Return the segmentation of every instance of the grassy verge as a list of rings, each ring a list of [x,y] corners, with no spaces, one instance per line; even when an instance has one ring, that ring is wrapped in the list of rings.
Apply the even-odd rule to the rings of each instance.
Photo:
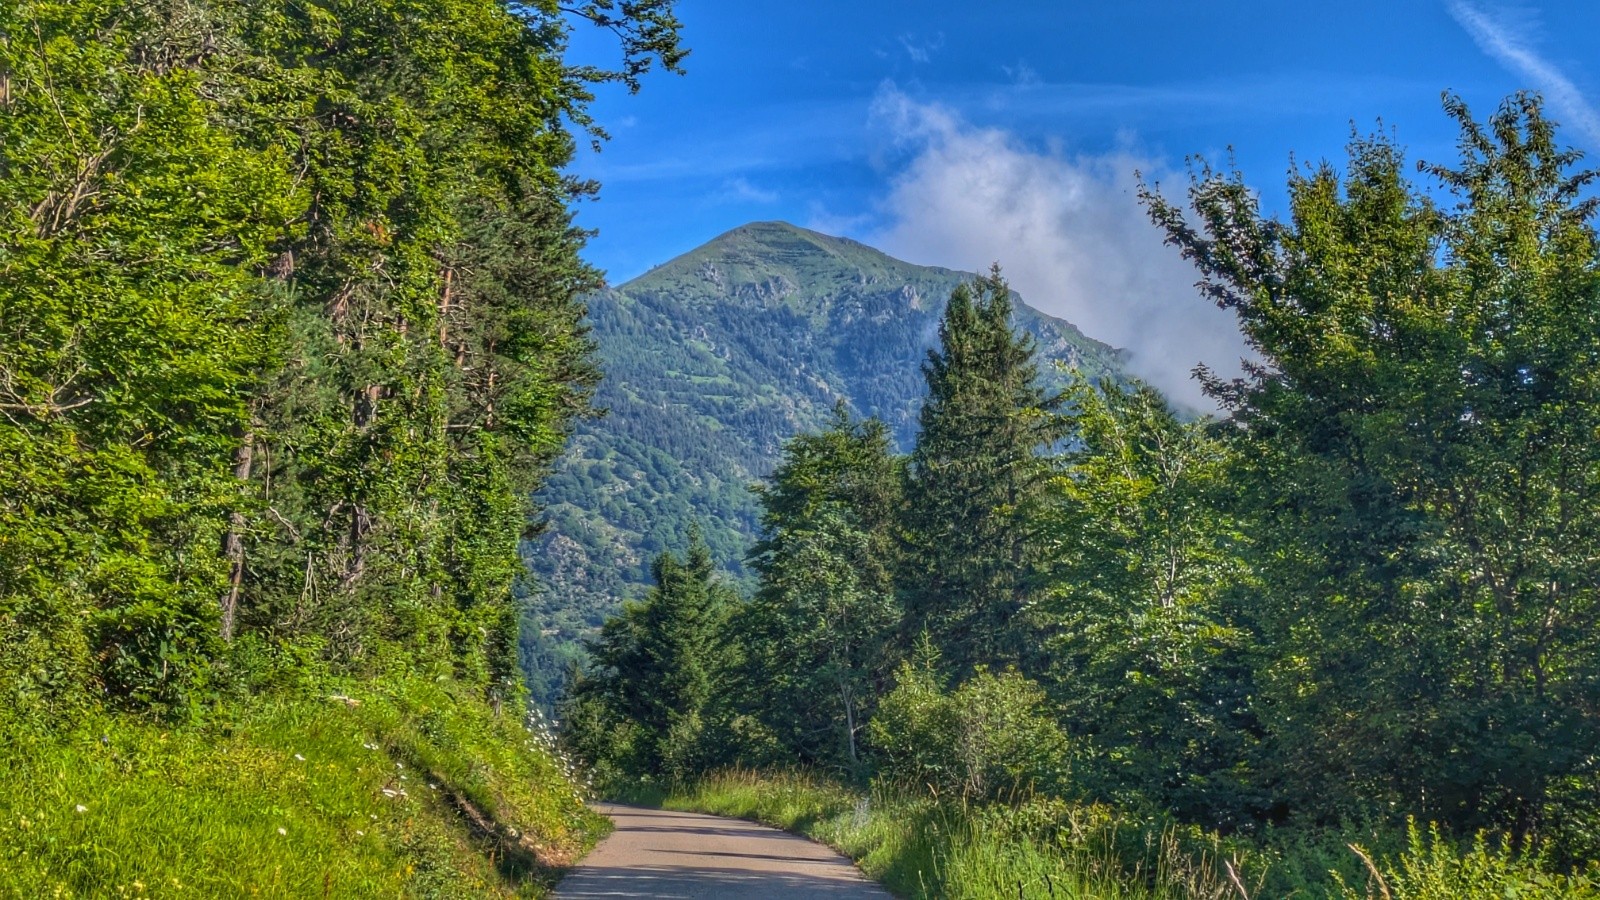
[[[1157,836],[1130,866],[1122,857],[1129,834],[1120,834],[1103,807],[1074,809],[1055,801],[1040,801],[999,811],[944,805],[929,798],[904,796],[881,787],[866,795],[808,775],[730,771],[707,778],[694,786],[669,793],[635,792],[625,800],[756,820],[819,840],[855,859],[863,871],[901,897],[970,900],[981,898],[1103,898],[1107,900],[1163,900],[1194,897],[1238,897],[1217,868],[1215,853],[1192,855],[1180,846],[1176,832]]]
[[[257,698],[211,715],[206,723],[176,727],[116,714],[94,713],[66,733],[42,735],[22,729],[0,729],[0,897],[538,897],[609,825],[589,812],[540,735],[510,715],[496,716],[479,700],[446,684],[413,680],[363,692]]]
[[[1280,834],[1255,843],[1232,841],[1156,820],[1141,821],[1103,806],[1042,799],[1012,806],[973,808],[949,805],[880,788],[866,795],[811,776],[731,771],[669,793],[636,791],[624,800],[756,820],[822,841],[855,859],[863,870],[901,897],[976,900],[1051,898],[1055,900],[1260,900],[1264,898],[1436,900],[1596,900],[1600,886],[1593,876],[1558,875],[1481,841],[1462,847],[1422,830],[1406,835],[1370,835],[1353,840],[1357,846],[1385,848],[1352,853],[1347,835]]]

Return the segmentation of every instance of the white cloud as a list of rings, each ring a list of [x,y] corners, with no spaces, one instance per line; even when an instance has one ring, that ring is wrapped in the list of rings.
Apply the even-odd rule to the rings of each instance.
[[[930,38],[921,38],[914,34],[903,34],[899,37],[899,41],[909,57],[915,63],[927,63],[931,61],[933,55],[945,46],[945,36],[942,31]]]
[[[1019,60],[1015,66],[1003,65],[999,67],[1014,86],[1022,88],[1030,88],[1039,86],[1043,84],[1043,80],[1039,73],[1024,60]]]
[[[1136,199],[1135,169],[1156,175],[1162,170],[1131,151],[1085,158],[1027,146],[1004,130],[974,126],[946,107],[917,102],[891,85],[883,87],[873,105],[873,121],[888,132],[903,158],[883,205],[885,225],[863,239],[907,261],[981,271],[998,260],[1011,284],[1031,306],[1069,321],[1093,337],[1132,352],[1135,372],[1174,398],[1200,408],[1211,408],[1189,373],[1202,361],[1221,375],[1233,376],[1247,351],[1232,314],[1217,308],[1197,294],[1197,272],[1167,245]]]
[[[1516,26],[1503,15],[1492,15],[1483,8],[1466,0],[1451,0],[1450,12],[1483,51],[1507,68],[1530,81],[1532,86],[1541,92],[1562,123],[1577,129],[1592,148],[1600,147],[1600,114],[1574,82],[1557,67],[1534,50],[1526,30]]]
[[[737,177],[725,181],[719,199],[724,202],[729,202],[763,204],[771,204],[776,202],[781,198],[777,192],[756,187],[743,177]]]

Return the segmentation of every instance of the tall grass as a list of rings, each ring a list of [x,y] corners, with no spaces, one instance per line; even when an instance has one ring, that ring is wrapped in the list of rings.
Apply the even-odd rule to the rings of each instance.
[[[941,803],[930,797],[880,784],[864,794],[815,775],[731,770],[670,791],[632,792],[621,799],[760,821],[822,841],[855,859],[862,870],[902,897],[983,900],[1054,898],[1065,900],[1273,900],[1600,900],[1595,875],[1563,875],[1545,869],[1539,861],[1498,847],[1484,838],[1462,847],[1437,833],[1412,829],[1410,836],[1367,830],[1358,845],[1335,833],[1279,832],[1253,840],[1227,839],[1157,817],[1145,819],[1105,806],[1042,797],[986,806]]]
[[[988,898],[1103,898],[1107,900],[1166,900],[1238,897],[1219,855],[1195,854],[1174,829],[1149,835],[1134,833],[1104,807],[1071,807],[1058,801],[1039,800],[1008,807],[967,807],[942,803],[880,785],[868,794],[856,793],[830,781],[803,774],[769,774],[736,769],[718,774],[689,787],[660,796],[636,795],[631,799],[658,802],[667,808],[698,811],[757,820],[823,841],[856,860],[864,872],[901,896],[969,900]]]
[[[0,897],[537,897],[607,826],[588,811],[541,736],[511,716],[497,717],[479,700],[436,683],[412,681],[383,692],[310,697],[268,696],[216,713],[205,723],[175,727],[118,714],[94,713],[63,735],[0,727]]]

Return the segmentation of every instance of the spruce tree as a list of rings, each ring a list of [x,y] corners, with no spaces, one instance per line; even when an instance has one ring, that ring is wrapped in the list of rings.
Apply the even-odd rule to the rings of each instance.
[[[1019,618],[1036,586],[1037,545],[1029,523],[1052,468],[1044,452],[1061,434],[1062,421],[1040,383],[1032,338],[1012,330],[1012,294],[996,265],[989,274],[954,290],[940,326],[940,347],[930,351],[924,370],[928,391],[906,480],[905,545],[899,580],[910,633],[927,632],[952,673],[964,675],[980,664],[1024,663],[1029,652],[1026,630]]]
[[[751,551],[750,564],[761,576],[761,585],[743,618],[742,632],[749,652],[745,682],[751,687],[751,707],[788,751],[807,763],[857,768],[861,762],[859,739],[892,664],[891,639],[900,617],[893,593],[894,523],[900,499],[900,460],[892,453],[887,426],[875,419],[853,423],[841,404],[828,430],[791,439],[769,485],[757,489],[764,507],[765,538]]]
[[[727,622],[734,605],[728,589],[717,583],[709,550],[696,530],[686,557],[680,560],[669,552],[658,556],[651,567],[656,583],[643,603],[626,605],[622,614],[607,621],[592,648],[596,671],[574,689],[579,698],[594,695],[605,709],[602,721],[632,723],[639,731],[631,754],[643,765],[661,773],[683,776],[718,761],[718,742],[713,737],[728,674],[736,662],[727,639]]]

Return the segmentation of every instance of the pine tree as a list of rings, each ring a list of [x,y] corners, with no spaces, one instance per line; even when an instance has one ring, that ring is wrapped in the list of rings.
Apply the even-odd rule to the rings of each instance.
[[[595,696],[605,712],[595,718],[611,726],[625,722],[639,732],[630,750],[641,765],[654,772],[682,777],[719,761],[728,744],[716,740],[728,679],[737,661],[728,634],[728,621],[735,605],[730,591],[716,581],[710,552],[696,531],[684,560],[665,552],[655,559],[651,570],[656,583],[642,604],[627,604],[621,614],[607,621],[591,649],[595,664],[593,673],[575,688],[579,702]]]
[[[746,679],[757,714],[788,751],[804,761],[858,768],[862,760],[858,741],[892,664],[891,638],[900,618],[893,593],[894,524],[900,500],[900,461],[892,454],[887,427],[876,419],[853,423],[841,404],[827,430],[791,439],[769,485],[759,489],[766,537],[751,551],[750,564],[761,575],[761,586],[742,618],[741,630],[748,649]]]
[[[1031,652],[1026,628],[1019,618],[1036,589],[1037,546],[1030,522],[1052,468],[1045,451],[1060,437],[1062,421],[1039,382],[1033,340],[1012,330],[1012,294],[996,266],[989,275],[954,290],[940,327],[940,347],[930,351],[924,370],[928,391],[906,480],[905,547],[898,578],[911,634],[927,631],[951,672],[964,675],[980,664],[1024,663]]]

